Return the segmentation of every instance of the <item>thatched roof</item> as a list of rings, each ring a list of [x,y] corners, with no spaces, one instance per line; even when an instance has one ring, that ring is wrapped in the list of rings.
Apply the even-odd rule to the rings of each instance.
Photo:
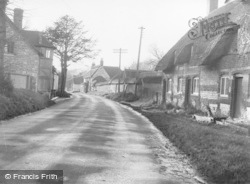
[[[135,83],[136,81],[137,70],[131,69],[125,69],[123,73],[123,79],[125,83]],[[139,76],[142,72],[146,72],[146,70],[139,70],[138,73],[139,71]]]
[[[179,54],[176,58],[175,63],[177,65],[186,63],[190,61],[192,51],[193,45],[193,43],[191,43],[189,44],[184,46],[181,50]]]
[[[193,40],[189,38],[188,33],[183,36],[166,54],[158,63],[155,70],[163,70],[167,71],[173,68],[173,61],[175,66],[176,65],[182,64],[189,61],[189,65],[194,66],[205,64],[209,64],[209,60],[215,60],[227,54],[228,51],[232,44],[233,39],[237,36],[237,25],[243,27],[250,24],[250,14],[249,16],[250,9],[250,1],[235,0],[215,10],[208,15],[205,19],[208,19],[224,13],[231,13],[229,16],[230,20],[233,24],[222,34],[220,34],[211,39],[207,40],[204,36]],[[192,55],[191,52],[191,44],[192,46]],[[246,32],[250,30],[246,30],[242,29]],[[250,29],[250,25],[248,28]]]
[[[150,71],[143,71],[145,72],[141,72],[139,75],[139,78],[149,78],[158,77],[162,77],[163,75],[163,73],[162,72]]]

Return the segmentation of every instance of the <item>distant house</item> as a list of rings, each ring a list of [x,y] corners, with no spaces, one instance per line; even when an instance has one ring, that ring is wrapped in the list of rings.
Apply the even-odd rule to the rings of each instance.
[[[163,95],[166,95],[166,101],[180,107],[190,106],[190,105],[202,110],[210,108],[213,113],[219,115],[233,118],[250,119],[250,25],[250,1],[236,0],[230,2],[219,8],[214,10],[206,17],[197,22],[197,26],[194,27],[175,44],[158,63],[156,70],[164,71],[163,90]]]
[[[106,66],[100,66],[97,71],[93,74],[92,79],[92,87],[94,87],[94,89],[98,91],[109,92],[118,92],[118,85],[119,87],[118,79],[120,75],[121,77],[122,71],[118,68],[120,67]],[[121,80],[120,82],[120,91],[124,90],[123,89],[123,86]],[[115,82],[116,81],[118,82]]]
[[[135,91],[138,97],[141,98],[146,99],[144,98],[152,99],[155,101],[159,102],[162,90],[162,81],[163,77],[162,72],[151,71],[147,70],[139,70],[137,78],[137,70],[131,69],[125,69],[123,73],[122,82],[123,80],[124,88],[124,92],[128,93],[132,93],[135,94]],[[137,84],[137,90],[135,90],[136,86]]]
[[[83,81],[83,76],[73,76],[72,91],[75,92],[83,92],[84,88]]]
[[[84,92],[87,93],[89,91],[93,91],[95,89],[92,83],[93,83],[92,79],[94,74],[97,72],[100,66],[96,66],[92,65],[90,70],[85,74],[83,76],[84,88]]]
[[[14,9],[14,19],[12,22],[6,15],[6,44],[4,58],[4,63],[5,71],[9,74],[15,88],[31,89],[32,90],[42,92],[47,92],[51,91],[52,87],[52,83],[53,77],[52,73],[53,51],[55,49],[51,43],[43,36],[41,32],[37,31],[33,31],[23,30],[22,28],[23,10],[19,9]]]
[[[137,79],[136,80],[137,70],[131,69],[125,69],[123,73],[122,79],[123,78],[124,91],[128,93],[128,92],[135,93],[135,90]],[[139,73],[141,72],[140,70]]]
[[[146,98],[153,99],[153,101],[159,103],[161,102],[162,86],[163,75],[162,72],[150,71],[142,71],[144,72],[140,72],[139,77],[140,90],[140,94],[136,94],[141,98]]]
[[[120,67],[107,66],[103,66],[103,60],[101,60],[99,65],[98,66],[92,65],[91,69],[83,76],[84,80],[84,90],[85,92],[92,91],[100,91],[109,93],[110,92],[116,92],[118,91],[119,81],[118,79],[121,78],[122,72],[119,68]],[[124,90],[123,89],[123,85],[121,79],[120,81],[120,91]]]

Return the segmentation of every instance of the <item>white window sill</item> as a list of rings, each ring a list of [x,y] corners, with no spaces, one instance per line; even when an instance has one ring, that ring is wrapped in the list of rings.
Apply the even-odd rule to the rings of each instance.
[[[6,52],[3,54],[10,55],[16,55],[14,53],[10,53]]]
[[[190,95],[194,96],[198,96],[200,94],[198,93],[193,93]]]
[[[220,94],[220,97],[224,98],[228,98],[228,95],[224,95]]]

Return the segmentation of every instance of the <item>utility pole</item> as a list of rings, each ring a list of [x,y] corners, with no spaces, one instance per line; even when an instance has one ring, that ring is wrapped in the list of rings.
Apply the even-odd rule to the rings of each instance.
[[[121,54],[123,53],[127,53],[127,49],[123,49],[121,48],[119,49],[114,49],[113,53],[119,53],[119,68],[121,71]],[[120,93],[120,75],[119,73],[118,80],[118,93]]]
[[[143,31],[145,28],[141,26],[141,27],[138,28],[141,30],[140,35],[139,49],[138,54],[137,66],[136,71],[136,81],[137,83],[137,81],[139,77],[139,67],[140,59],[141,47],[142,39]],[[137,92],[137,84],[136,84],[135,89],[135,96]]]

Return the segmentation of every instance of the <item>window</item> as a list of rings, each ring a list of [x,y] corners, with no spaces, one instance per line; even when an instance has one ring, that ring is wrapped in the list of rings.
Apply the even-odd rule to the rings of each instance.
[[[5,50],[8,54],[9,53],[13,54],[14,52],[14,42],[8,42],[5,48]]]
[[[198,94],[199,92],[199,77],[195,77],[194,79],[193,77],[192,91],[193,94]]]
[[[190,58],[191,56],[190,60],[193,56],[194,52],[194,46],[192,44],[191,49],[191,53]]]
[[[41,47],[40,51],[43,57],[47,58],[51,58],[51,50],[50,49],[42,48]]]
[[[180,93],[183,91],[183,80],[184,82],[183,78],[179,77],[181,78],[178,78],[178,81],[177,92]]]
[[[229,88],[229,77],[225,76],[222,76],[220,80],[220,95],[223,96],[228,96]]]
[[[50,58],[51,55],[51,51],[47,49],[46,50],[46,58]]]
[[[167,92],[170,93],[172,92],[172,79],[168,79],[167,86]]]

